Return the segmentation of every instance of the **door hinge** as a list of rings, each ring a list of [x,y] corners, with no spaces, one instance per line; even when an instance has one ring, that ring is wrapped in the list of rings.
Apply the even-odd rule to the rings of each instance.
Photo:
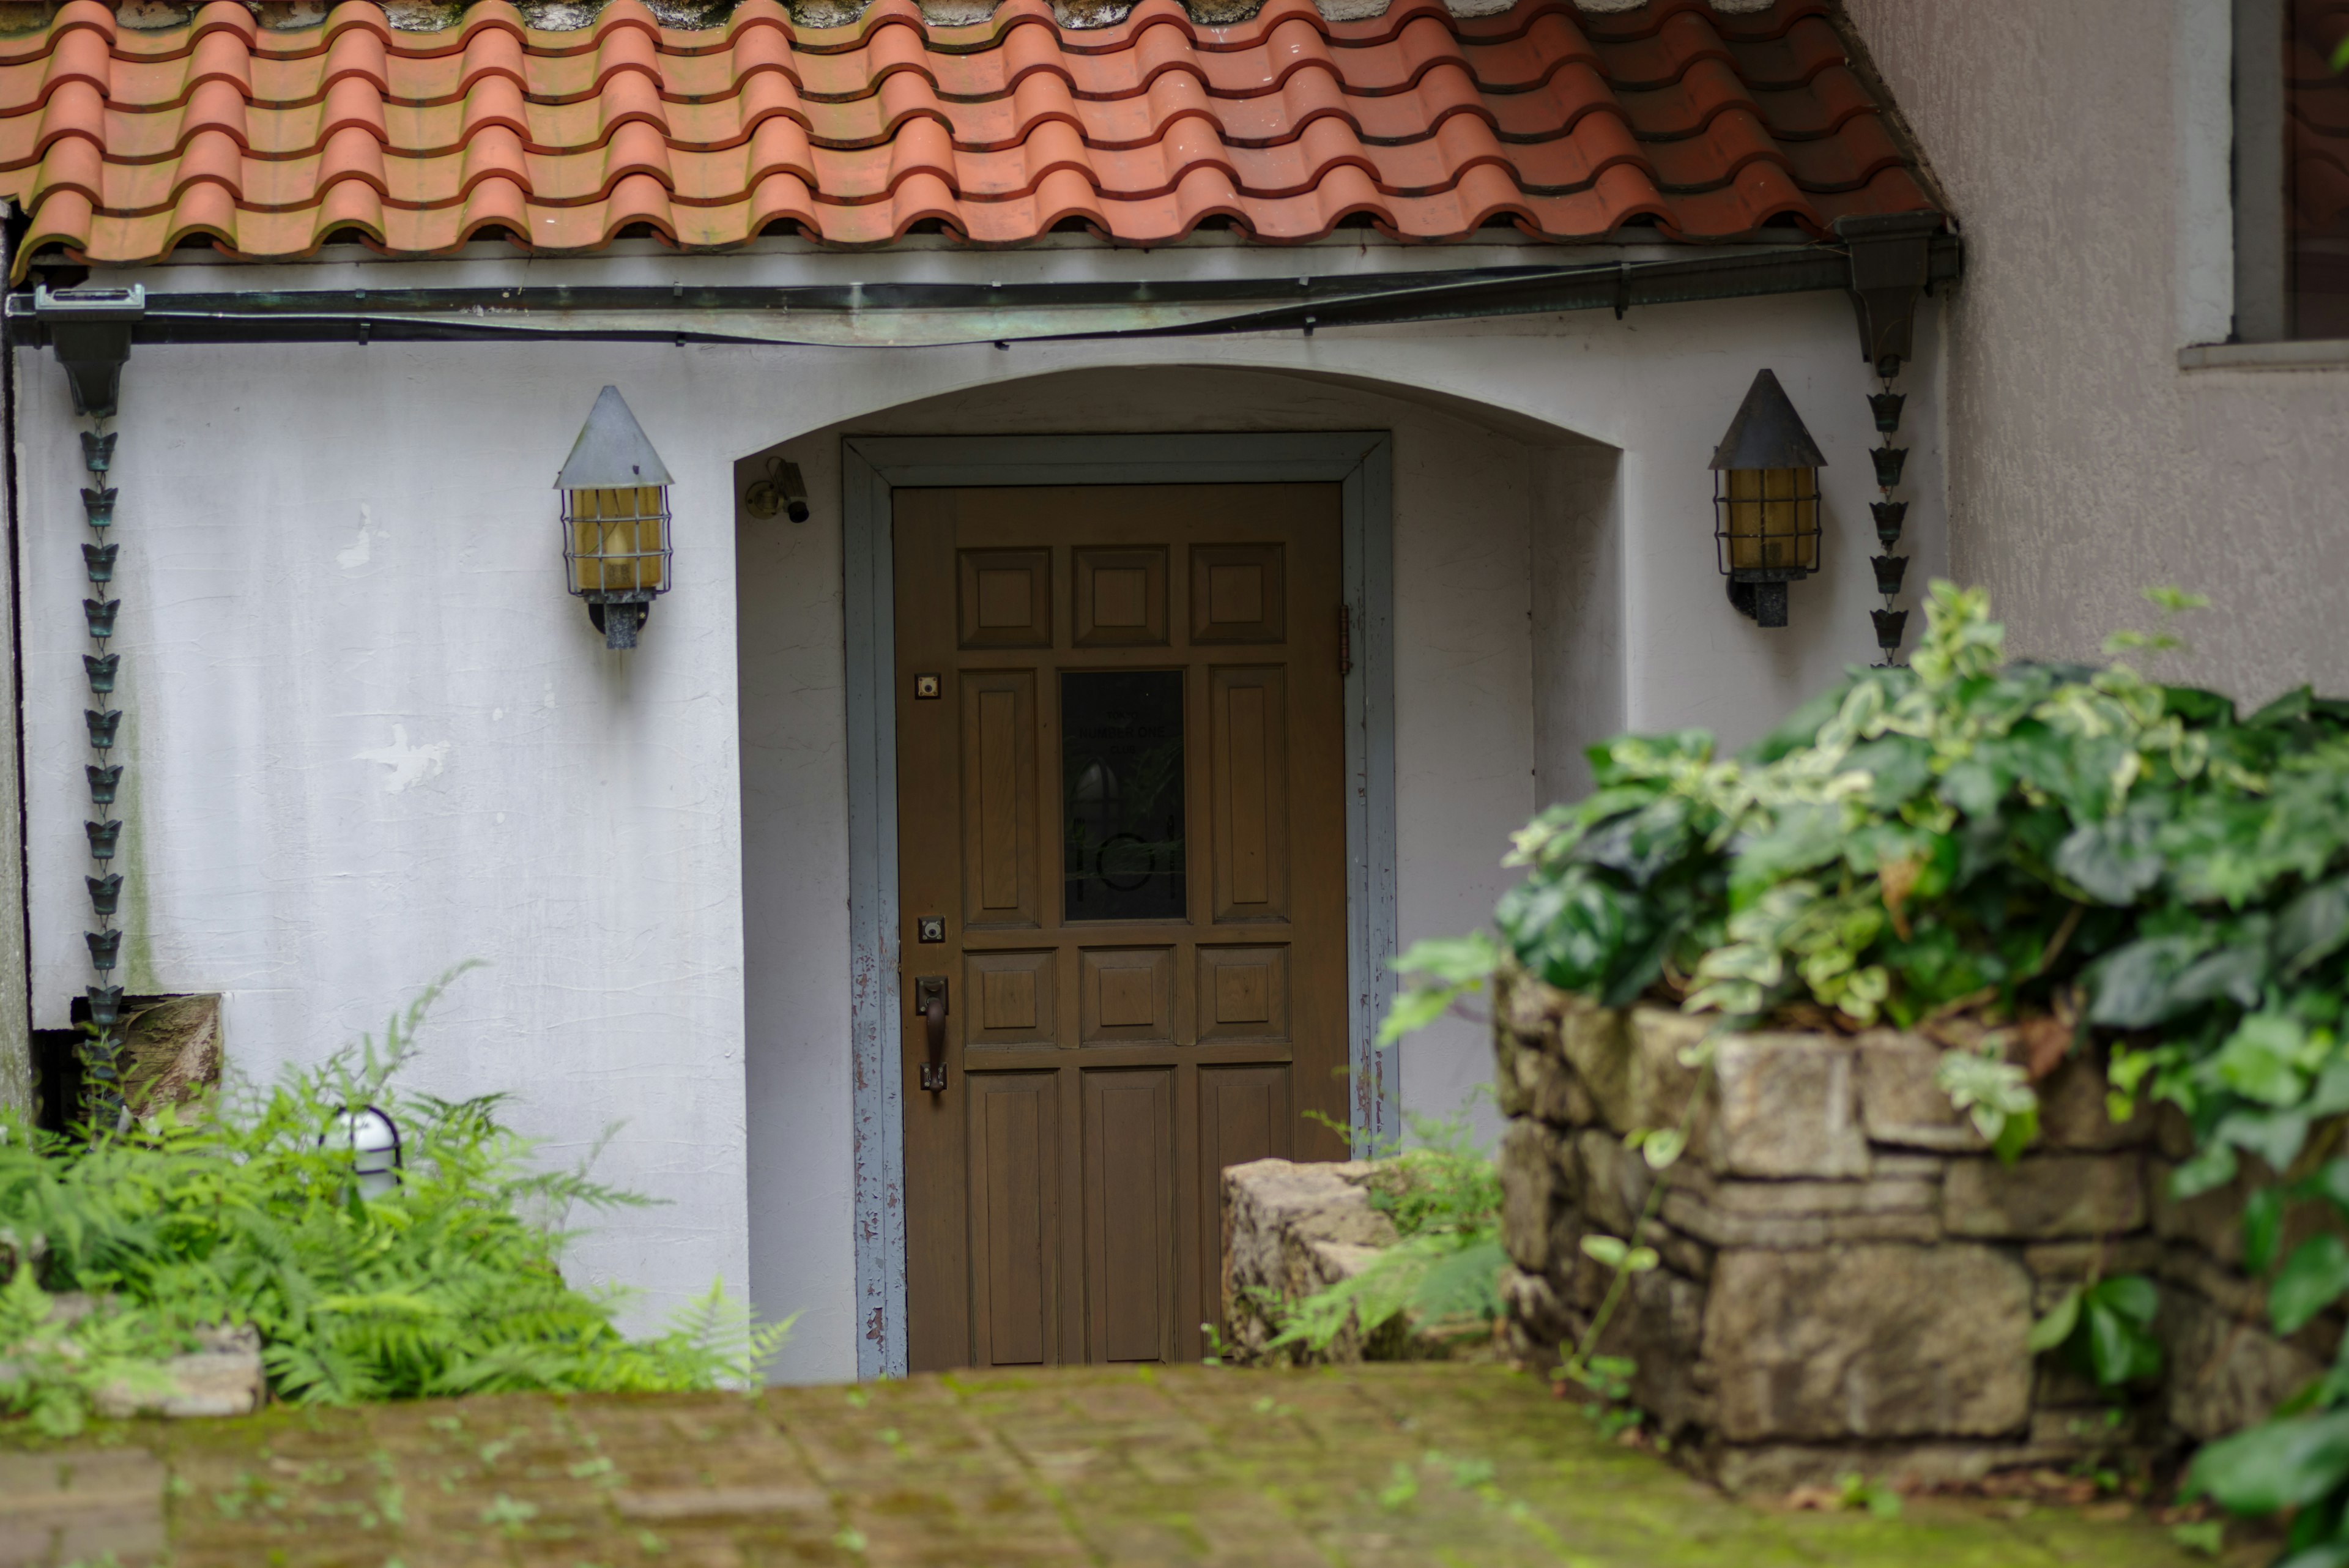
[[[1340,609],[1339,662],[1341,678],[1350,675],[1352,668],[1350,643],[1350,606],[1341,603]]]

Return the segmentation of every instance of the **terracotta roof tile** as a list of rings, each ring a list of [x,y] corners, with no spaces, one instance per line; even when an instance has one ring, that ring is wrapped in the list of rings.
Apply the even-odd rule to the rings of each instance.
[[[833,245],[883,245],[927,223],[983,245],[1019,244],[1074,219],[1116,243],[1159,245],[1219,218],[1266,242],[1304,242],[1357,216],[1404,240],[1454,240],[1497,221],[1551,241],[1599,241],[1643,223],[1665,239],[1722,242],[1784,223],[1817,234],[1841,214],[1927,210],[1931,203],[1827,18],[1826,0],[1782,0],[1729,16],[1701,0],[1652,0],[1635,10],[1587,16],[1561,0],[1521,0],[1506,14],[1464,20],[1435,0],[1395,0],[1378,18],[1332,23],[1307,0],[1272,0],[1247,22],[1204,26],[1172,0],[1144,0],[1112,26],[1061,28],[1045,0],[1007,0],[983,23],[935,26],[907,0],[881,0],[842,27],[800,26],[776,0],[744,0],[718,28],[667,31],[637,0],[616,0],[576,33],[533,30],[507,0],[481,0],[440,33],[396,32],[368,0],[343,0],[318,28],[265,32],[242,5],[212,0],[176,30],[127,30],[99,0],[68,0],[41,33],[0,42],[0,189],[32,215],[18,267],[46,245],[109,264],[153,260],[192,238],[248,259],[305,256],[341,232],[398,256],[444,253],[489,230],[534,252],[590,252],[639,224],[688,249],[736,246],[781,223]]]

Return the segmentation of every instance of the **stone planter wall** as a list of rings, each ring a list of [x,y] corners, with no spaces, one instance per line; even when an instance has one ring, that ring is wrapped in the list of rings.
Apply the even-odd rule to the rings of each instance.
[[[2339,1324],[2315,1324],[2288,1344],[2267,1334],[2261,1293],[2240,1272],[2239,1190],[2175,1205],[2165,1197],[2183,1130],[2108,1121],[2099,1068],[2074,1059],[2042,1084],[2042,1138],[2013,1167],[1997,1162],[1932,1082],[1940,1047],[1914,1034],[1761,1033],[1723,1037],[1709,1080],[1679,1059],[1709,1031],[1706,1021],[1646,1006],[1613,1012],[1519,976],[1496,981],[1495,1029],[1501,1107],[1511,1119],[1502,1149],[1511,1336],[1519,1355],[1547,1367],[1586,1327],[1610,1277],[1579,1245],[1592,1232],[1626,1237],[1658,1179],[1665,1187],[1645,1237],[1663,1266],[1636,1278],[1600,1348],[1638,1361],[1634,1397],[1707,1472],[1732,1489],[1783,1489],[1852,1471],[1927,1482],[1970,1480],[2001,1468],[2066,1464],[2115,1450],[2156,1451],[2242,1426],[2329,1362]],[[2092,1272],[2152,1274],[2163,1284],[2167,1386],[2144,1390],[2116,1427],[2095,1388],[2025,1345],[2034,1316]],[[1701,1088],[1689,1151],[1660,1178],[1621,1141],[1631,1129],[1676,1127]]]

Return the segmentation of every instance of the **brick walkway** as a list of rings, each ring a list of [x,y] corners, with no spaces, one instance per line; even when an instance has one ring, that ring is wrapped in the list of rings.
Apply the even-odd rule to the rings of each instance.
[[[508,1397],[130,1427],[62,1451],[0,1453],[0,1566],[147,1560],[165,1535],[175,1568],[456,1568],[456,1564],[693,1568],[758,1564],[1288,1564],[1366,1568],[1565,1563],[1588,1568],[2184,1568],[2189,1560],[2149,1521],[2090,1522],[2061,1508],[2006,1516],[1950,1503],[1911,1503],[1901,1518],[1764,1511],[1730,1502],[1652,1458],[1608,1444],[1536,1381],[1487,1366],[1399,1366],[1312,1373],[1104,1369],[772,1390],[761,1397]]]

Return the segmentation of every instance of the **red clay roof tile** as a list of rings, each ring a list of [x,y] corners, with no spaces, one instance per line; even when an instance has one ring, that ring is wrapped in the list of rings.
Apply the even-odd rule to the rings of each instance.
[[[879,0],[849,26],[803,28],[774,0],[744,0],[719,28],[665,31],[638,0],[616,0],[577,33],[534,31],[507,0],[481,0],[441,33],[397,32],[367,0],[343,0],[316,29],[264,32],[243,5],[214,0],[172,31],[129,31],[98,0],[68,0],[44,32],[0,43],[0,190],[32,214],[17,268],[47,245],[94,262],[137,264],[202,237],[240,259],[305,256],[340,232],[397,256],[444,253],[488,231],[533,252],[591,252],[636,224],[691,250],[739,245],[780,223],[833,245],[883,245],[927,223],[985,246],[1019,244],[1074,219],[1117,244],[1165,244],[1217,218],[1264,242],[1309,241],[1357,215],[1403,240],[1454,241],[1497,221],[1550,241],[1606,240],[1635,223],[1683,242],[1733,240],[1779,222],[1818,234],[1841,214],[1929,210],[1931,203],[1817,0],[1778,0],[1762,12],[1723,16],[1702,0],[1653,0],[1635,11],[1584,16],[1561,0],[1522,0],[1502,16],[1458,19],[1435,0],[1396,0],[1378,18],[1331,23],[1308,0],[1271,0],[1247,22],[1203,26],[1173,0],[1144,0],[1113,26],[1061,29],[1046,0],[1008,0],[983,23],[932,26],[910,0]]]

